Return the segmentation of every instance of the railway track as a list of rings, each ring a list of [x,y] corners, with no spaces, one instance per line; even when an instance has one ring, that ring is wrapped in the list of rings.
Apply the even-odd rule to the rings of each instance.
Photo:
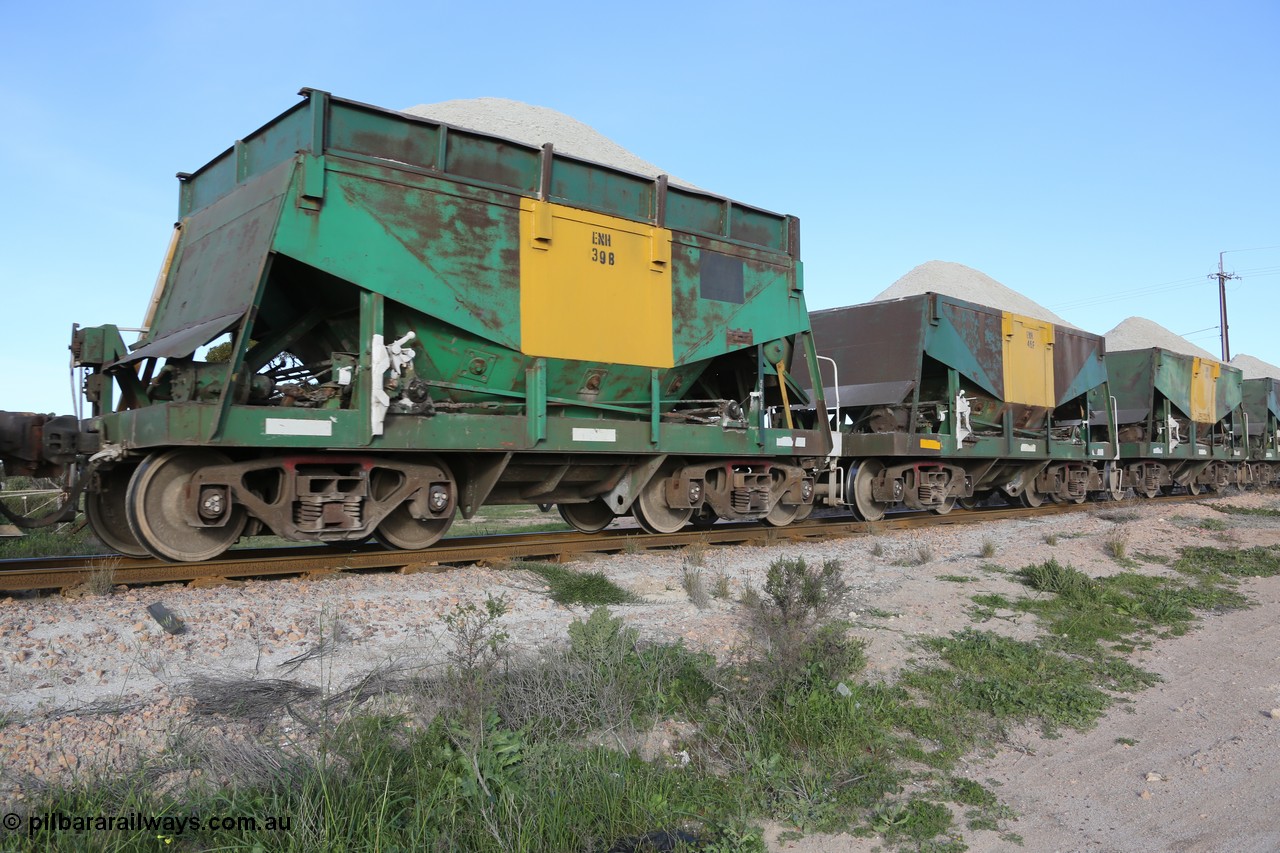
[[[169,563],[154,559],[139,559],[110,555],[94,555],[0,560],[0,591],[71,590],[87,582],[93,574],[109,568],[116,584],[137,585],[178,582],[207,585],[233,580],[279,576],[313,576],[347,572],[387,570],[408,574],[425,571],[440,572],[456,566],[518,558],[533,558],[565,561],[579,554],[677,548],[694,544],[755,545],[875,534],[882,531],[977,523],[1019,518],[1035,518],[1098,508],[1096,503],[1043,506],[1035,509],[999,507],[947,513],[901,513],[876,522],[860,522],[848,516],[814,518],[782,528],[751,523],[719,524],[705,530],[688,529],[672,534],[653,535],[638,529],[615,529],[588,536],[574,531],[506,534],[452,538],[423,551],[388,550],[374,545],[344,548],[317,545],[231,551],[222,558],[199,563]],[[1195,499],[1188,496],[1166,496],[1145,501],[1183,501]]]

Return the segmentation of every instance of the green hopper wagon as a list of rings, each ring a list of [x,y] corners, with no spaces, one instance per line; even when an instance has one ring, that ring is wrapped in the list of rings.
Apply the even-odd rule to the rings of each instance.
[[[1156,348],[1108,352],[1107,363],[1112,392],[1116,400],[1126,485],[1148,498],[1181,485],[1193,494],[1247,482],[1246,443],[1243,438],[1242,371],[1218,361]]]
[[[1263,377],[1252,379],[1244,379],[1242,383],[1243,407],[1247,422],[1248,446],[1251,479],[1254,484],[1261,485],[1280,483],[1280,378]]]
[[[1082,503],[1090,493],[1120,494],[1113,423],[1102,337],[933,292],[900,299],[813,312],[813,332],[824,358],[824,396],[835,428],[836,449],[819,490],[825,502],[852,506],[861,517],[873,521],[894,505],[946,513],[958,502],[969,505],[998,491],[1034,507],[1047,499]]]
[[[359,541],[375,534],[388,545],[417,550],[438,541],[457,514],[471,518],[484,504],[555,504],[572,527],[595,532],[625,514],[656,533],[726,517],[786,524],[812,505],[815,461],[831,449],[825,422],[805,429],[798,413],[823,406],[814,350],[804,296],[797,220],[723,198],[514,141],[303,89],[302,100],[193,173],[180,175],[179,220],[138,342],[129,346],[114,325],[77,330],[72,349],[93,414],[69,440],[81,462],[87,514],[96,534],[123,553],[190,561],[215,557],[247,533],[268,532],[296,541]]]

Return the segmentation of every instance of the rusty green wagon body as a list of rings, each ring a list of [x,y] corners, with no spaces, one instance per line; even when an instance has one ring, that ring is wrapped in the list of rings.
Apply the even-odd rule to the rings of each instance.
[[[1217,361],[1157,348],[1108,352],[1107,362],[1120,428],[1120,453],[1124,460],[1126,484],[1148,497],[1181,485],[1194,494],[1205,488],[1215,489],[1248,481],[1247,450],[1244,434],[1242,371]]]
[[[947,512],[957,502],[978,499],[998,491],[1034,506],[1046,499],[1078,502],[1117,483],[1111,463],[1116,453],[1102,338],[1097,335],[930,292],[897,300],[812,312],[813,331],[822,355],[826,402],[836,426],[836,458],[819,490],[829,503],[851,504],[864,518],[876,518],[893,505]]]
[[[194,561],[221,553],[244,533],[267,529],[290,540],[361,540],[372,534],[397,547],[423,548],[439,538],[457,513],[470,518],[485,503],[557,504],[570,525],[596,531],[624,513],[657,532],[719,517],[787,523],[812,503],[812,466],[830,447],[825,422],[806,429],[792,413],[822,403],[803,290],[798,220],[737,202],[502,138],[305,90],[303,100],[180,181],[179,219],[140,342],[127,347],[115,326],[80,329],[72,346],[94,411],[89,434],[78,441],[95,459],[86,487],[90,523],[120,551]]]
[[[1243,407],[1247,428],[1251,480],[1258,485],[1276,484],[1280,481],[1280,378],[1263,377],[1242,380]]]

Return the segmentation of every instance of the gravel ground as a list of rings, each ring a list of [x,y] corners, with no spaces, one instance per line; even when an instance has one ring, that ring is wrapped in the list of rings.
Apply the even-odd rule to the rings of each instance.
[[[140,759],[159,755],[193,712],[184,684],[194,677],[292,678],[335,692],[387,662],[439,664],[445,655],[441,617],[459,603],[502,593],[511,607],[503,622],[519,648],[563,641],[567,625],[587,611],[551,603],[538,579],[510,567],[471,566],[436,574],[339,575],[317,580],[278,580],[207,589],[170,585],[123,589],[105,598],[0,598],[0,783],[10,804],[41,784],[130,769]],[[1002,785],[1001,795],[1023,816],[1008,828],[1027,839],[1022,851],[1280,850],[1274,781],[1280,777],[1280,720],[1268,716],[1280,701],[1280,577],[1249,583],[1260,607],[1207,619],[1185,637],[1161,641],[1134,659],[1168,679],[1111,712],[1095,729],[1049,741],[1018,731],[1005,751],[968,765],[973,778]],[[1096,576],[1124,570],[1104,553],[1104,542],[1120,534],[1132,554],[1172,555],[1189,544],[1250,546],[1280,544],[1280,519],[1219,514],[1210,503],[1277,507],[1275,495],[1237,494],[1198,504],[1113,504],[1069,516],[944,527],[814,543],[708,549],[698,555],[707,581],[726,575],[735,599],[747,585],[759,587],[769,562],[781,556],[840,560],[851,590],[847,614],[868,644],[869,678],[891,677],[919,654],[915,638],[949,633],[971,623],[969,597],[980,592],[1026,593],[992,565],[1011,570],[1052,557]],[[598,557],[584,563],[645,598],[644,604],[613,608],[646,637],[684,642],[725,658],[743,641],[740,606],[720,599],[701,611],[690,602],[680,583],[687,552],[673,551]],[[778,850],[870,851],[877,843],[866,839],[811,837],[774,844]],[[1032,616],[987,621],[982,627],[1029,640],[1037,634]],[[183,618],[189,630],[178,636],[167,635],[146,612],[159,601]],[[319,642],[337,636],[337,651],[319,661],[282,666]],[[1001,850],[997,837],[969,837],[974,850]],[[1223,532],[1196,526],[1206,518],[1231,525]],[[1140,571],[1165,574],[1165,566],[1144,562]],[[1137,742],[1129,749],[1115,741],[1121,736]]]

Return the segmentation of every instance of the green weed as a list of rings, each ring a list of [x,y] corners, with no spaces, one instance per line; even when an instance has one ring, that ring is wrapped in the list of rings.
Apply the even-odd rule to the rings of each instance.
[[[1207,575],[1223,575],[1233,577],[1270,577],[1280,573],[1280,548],[1273,546],[1244,549],[1203,547],[1184,548],[1173,565],[1174,570],[1190,574]]]
[[[579,604],[588,606],[630,604],[640,601],[637,596],[619,586],[599,572],[577,572],[555,564],[535,562],[520,563],[519,569],[538,575],[548,584],[550,597],[559,604]]]
[[[944,638],[929,638],[921,645],[940,656],[948,666],[927,668],[903,675],[904,682],[928,694],[936,707],[951,708],[958,717],[986,714],[999,723],[1036,721],[1046,734],[1053,734],[1061,727],[1085,729],[1111,704],[1111,697],[1095,685],[1095,672],[1087,663],[1037,644],[1014,640],[991,633],[968,629]]]

